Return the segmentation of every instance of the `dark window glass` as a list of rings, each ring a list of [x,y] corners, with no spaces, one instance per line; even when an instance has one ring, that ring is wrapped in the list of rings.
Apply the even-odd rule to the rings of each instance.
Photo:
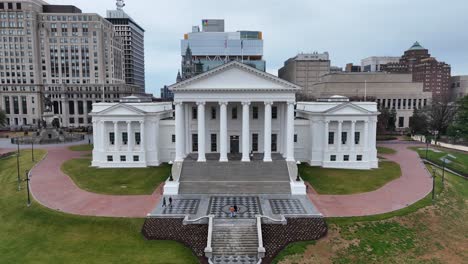
[[[272,119],[277,119],[278,113],[278,108],[276,106],[272,106]]]
[[[140,132],[135,132],[135,141],[137,145],[139,145],[141,140],[141,136]]]
[[[69,113],[70,115],[74,115],[75,113],[74,101],[69,101]]]
[[[211,150],[212,152],[216,152],[217,150],[217,134],[211,134]]]
[[[123,162],[127,161],[126,160],[126,156],[125,155],[121,155],[120,157],[120,161]]]
[[[22,112],[23,114],[27,114],[27,100],[26,96],[22,96],[21,99]]]
[[[198,134],[192,134],[192,152],[198,152]]]
[[[171,139],[172,143],[175,143],[176,138],[175,134],[172,134]]]
[[[13,98],[13,106],[14,114],[19,114],[19,106],[18,97],[16,96],[11,97]]]
[[[355,144],[359,144],[360,142],[360,132],[355,132]]]
[[[237,107],[233,107],[232,110],[232,119],[237,119]]]
[[[258,151],[258,134],[252,134],[252,151]]]
[[[198,112],[197,114],[197,109],[198,108],[194,107],[192,109],[192,119],[197,119],[197,116]]]
[[[216,107],[211,107],[211,119],[216,119]]]
[[[328,144],[334,144],[334,132],[329,132],[328,135]]]
[[[124,145],[126,145],[128,141],[128,136],[127,132],[122,132],[122,141]]]
[[[294,143],[297,143],[298,139],[298,135],[296,134],[294,134]]]
[[[343,158],[344,161],[349,161],[349,155],[344,155]]]
[[[109,135],[109,140],[112,146],[113,145],[114,145],[115,140],[115,136],[114,132],[110,132]]]
[[[252,119],[258,119],[258,108],[257,106],[253,106],[252,109]]]
[[[341,137],[341,141],[343,142],[341,142],[343,145],[346,144],[347,140],[347,132],[342,132]]]
[[[403,127],[404,125],[404,117],[399,117],[398,120],[398,125],[399,127]]]
[[[113,160],[113,156],[112,155],[108,155],[107,157],[107,161],[110,162],[114,161]]]
[[[4,98],[5,106],[5,110],[6,114],[10,114],[11,113],[10,110],[11,112],[10,107],[10,100],[9,96],[5,96]]]
[[[140,156],[137,155],[133,156],[133,160],[134,162],[138,162],[139,161],[139,157]]]
[[[330,155],[330,161],[336,161],[336,155]]]
[[[357,155],[356,158],[357,161],[362,161],[362,155]]]
[[[272,134],[271,137],[271,150],[272,152],[276,152],[277,150],[277,134]]]

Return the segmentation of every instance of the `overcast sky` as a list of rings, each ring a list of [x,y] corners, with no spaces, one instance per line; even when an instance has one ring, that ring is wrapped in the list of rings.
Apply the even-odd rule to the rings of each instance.
[[[328,51],[333,65],[342,67],[349,62],[360,64],[360,59],[371,56],[401,56],[416,40],[439,60],[452,64],[452,75],[468,74],[468,0],[329,0],[325,1],[307,0],[181,0],[163,1],[149,0],[126,0],[125,11],[145,29],[146,90],[159,98],[159,90],[163,85],[174,83],[180,64],[180,41],[184,33],[191,31],[191,25],[201,25],[202,18],[214,18],[225,19],[225,31],[250,30],[262,31],[264,40],[264,56],[267,66],[267,71],[276,75],[285,60],[299,52]],[[97,13],[105,17],[106,9],[115,9],[115,0],[48,0],[52,4],[69,4],[77,6],[84,12]]]

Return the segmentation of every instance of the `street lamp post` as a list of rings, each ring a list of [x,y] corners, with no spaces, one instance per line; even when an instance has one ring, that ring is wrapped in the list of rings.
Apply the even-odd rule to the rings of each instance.
[[[432,193],[432,201],[436,200],[435,199],[435,183],[436,173],[435,168],[436,167],[432,166],[432,172],[433,172],[432,174],[433,178],[432,176],[433,180]]]
[[[26,180],[25,178],[27,189],[27,205],[29,208],[31,204],[30,193],[29,184],[30,180],[29,175],[29,173],[26,169]]]
[[[19,168],[19,157],[20,153],[19,140],[20,139],[16,138],[17,142],[17,175],[18,187],[18,191],[22,190],[21,189],[21,182]]]
[[[444,177],[445,179],[444,175],[446,173],[444,173],[445,171],[446,159],[444,156],[443,160],[442,175],[442,187],[444,187]]]
[[[32,153],[31,152],[32,158],[32,162],[34,162],[34,140],[32,137],[31,144],[31,151]]]

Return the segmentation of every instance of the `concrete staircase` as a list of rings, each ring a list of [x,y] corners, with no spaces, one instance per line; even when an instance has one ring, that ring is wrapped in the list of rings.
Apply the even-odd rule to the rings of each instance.
[[[213,227],[212,247],[213,251],[213,256],[211,260],[214,263],[224,264],[231,263],[243,263],[248,264],[253,263],[257,263],[258,259],[258,238],[256,224],[255,220],[215,220]]]
[[[237,161],[221,162],[216,161],[198,162],[191,160],[185,160],[183,164],[180,180],[179,193],[182,194],[290,194],[291,190],[289,174],[286,162],[283,160],[275,160],[271,162],[256,161],[246,162]]]

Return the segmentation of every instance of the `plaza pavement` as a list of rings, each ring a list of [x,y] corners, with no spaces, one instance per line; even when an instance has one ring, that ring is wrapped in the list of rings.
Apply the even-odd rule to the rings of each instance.
[[[31,189],[36,200],[43,205],[50,208],[68,213],[82,215],[116,217],[144,217],[155,208],[161,197],[161,185],[151,195],[107,195],[92,193],[81,189],[66,175],[59,169],[66,160],[77,158],[85,153],[68,150],[69,145],[83,144],[88,142],[76,142],[72,144],[37,146],[48,151],[47,156],[32,170]],[[411,146],[424,146],[416,143],[390,142],[378,145],[394,149],[398,152],[392,155],[382,155],[387,159],[398,163],[402,171],[401,177],[390,182],[381,188],[371,192],[349,195],[319,195],[313,189],[309,188],[308,197],[322,214],[327,217],[361,216],[385,213],[403,208],[423,198],[432,190],[432,178],[415,151],[406,149]],[[5,142],[0,142],[0,153],[15,150],[14,145],[9,145]]]
[[[423,147],[423,144],[413,143],[408,143],[397,141],[379,144],[378,146],[392,148],[398,152],[394,154],[380,155],[399,164],[401,168],[402,173],[401,177],[390,182],[378,189],[374,191],[364,193],[348,195],[322,195],[318,194],[309,186],[309,198],[325,217],[337,217],[362,216],[386,213],[392,211],[398,210],[410,205],[423,198],[432,190],[432,179],[430,174],[419,157],[416,151],[408,149],[408,147],[417,146]]]

